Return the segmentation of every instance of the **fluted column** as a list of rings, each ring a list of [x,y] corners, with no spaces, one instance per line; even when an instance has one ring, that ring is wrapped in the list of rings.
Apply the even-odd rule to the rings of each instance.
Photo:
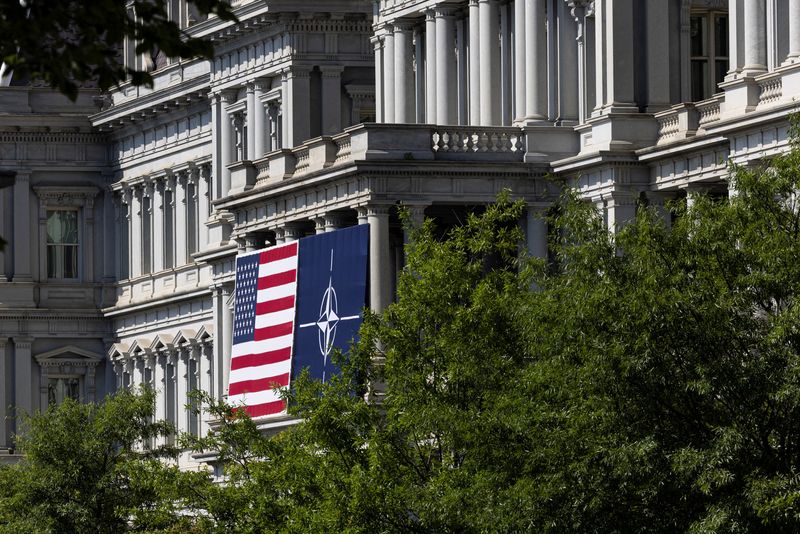
[[[436,109],[437,89],[437,82],[436,77],[437,69],[436,26],[436,22],[434,10],[430,9],[425,12],[426,17],[425,28],[425,86],[426,90],[425,103],[426,110],[425,121],[430,124],[436,123],[437,119]]]
[[[396,22],[394,26],[395,104],[395,123],[414,123],[414,101],[413,97],[414,91],[413,52],[413,24],[406,22]]]
[[[499,16],[497,0],[479,0],[480,34],[480,124],[486,126],[499,125],[501,120],[500,61],[499,28]]]
[[[757,74],[766,70],[767,61],[766,38],[766,5],[764,0],[745,0],[744,7],[744,62],[743,71],[748,75]]]
[[[367,206],[367,219],[370,226],[369,249],[369,262],[370,276],[369,280],[370,308],[376,312],[382,312],[390,303],[392,298],[391,291],[392,284],[390,279],[391,275],[391,265],[389,231],[389,206],[377,205]]]
[[[469,101],[469,124],[477,125],[481,123],[480,116],[481,105],[480,98],[480,78],[481,74],[480,69],[480,13],[478,0],[469,0],[469,86],[470,90]]]
[[[546,118],[547,102],[547,79],[546,60],[547,56],[545,0],[526,0],[525,17],[525,53],[526,119],[540,120]]]
[[[385,123],[395,123],[395,79],[396,75],[394,31],[391,25],[385,25],[383,60],[384,118]]]
[[[449,8],[437,7],[435,11],[436,23],[436,54],[437,58],[436,69],[437,78],[436,83],[437,89],[436,108],[438,124],[449,125],[457,123],[457,96],[456,83],[457,79],[455,49],[455,30],[454,11]]]
[[[789,22],[789,53],[787,57],[786,63],[795,63],[800,61],[800,0],[789,0],[789,14],[788,18]]]

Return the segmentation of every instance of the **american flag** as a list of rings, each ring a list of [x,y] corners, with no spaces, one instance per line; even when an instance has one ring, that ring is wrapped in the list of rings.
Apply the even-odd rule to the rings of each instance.
[[[228,401],[234,406],[243,406],[252,418],[281,413],[287,408],[273,388],[287,386],[290,378],[296,305],[298,261],[298,242],[293,243],[238,257],[236,269],[236,301]]]

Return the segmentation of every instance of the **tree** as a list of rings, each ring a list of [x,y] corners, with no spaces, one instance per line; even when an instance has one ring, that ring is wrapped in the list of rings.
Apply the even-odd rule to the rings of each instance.
[[[164,422],[153,422],[154,395],[150,390],[138,394],[124,390],[96,405],[78,403],[68,399],[59,406],[26,418],[24,431],[17,438],[17,447],[25,456],[20,463],[0,469],[0,532],[119,532],[131,527],[143,529],[183,526],[186,532],[193,522],[182,514],[184,506],[177,496],[186,493],[195,478],[206,477],[202,474],[180,472],[163,461],[175,457],[175,450],[167,446],[149,449],[147,445],[172,433],[172,428]]]
[[[700,196],[689,210],[681,201],[671,206],[675,221],[670,225],[643,201],[635,221],[611,235],[594,209],[567,191],[550,216],[552,261],[528,261],[517,253],[521,235],[516,224],[522,208],[505,197],[440,240],[430,221],[416,231],[398,287],[398,300],[380,316],[368,315],[357,343],[342,362],[343,375],[324,385],[302,379],[288,395],[292,412],[304,421],[274,438],[261,437],[245,416],[226,418],[225,432],[195,445],[218,452],[232,476],[226,495],[214,494],[231,512],[226,529],[258,530],[374,532],[585,531],[796,532],[800,526],[800,426],[800,319],[797,297],[800,286],[800,215],[795,196],[800,187],[800,150],[796,147],[761,168],[732,170],[731,179],[737,194],[727,199]]]
[[[127,37],[135,41],[137,54],[161,51],[166,57],[191,58],[199,56],[209,58],[213,57],[213,47],[209,41],[190,36],[168,17],[168,0],[134,0],[126,2],[118,0],[0,0],[0,58],[5,69],[13,70],[15,77],[41,79],[72,99],[76,97],[79,85],[85,82],[96,82],[102,90],[106,90],[128,79],[135,85],[150,84],[152,79],[147,69],[138,69],[124,65],[120,58],[121,45]],[[236,20],[227,0],[192,0],[191,4],[203,15],[212,13],[223,20]]]

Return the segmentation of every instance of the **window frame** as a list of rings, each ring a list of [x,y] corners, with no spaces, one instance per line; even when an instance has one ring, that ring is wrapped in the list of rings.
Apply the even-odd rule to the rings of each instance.
[[[77,281],[81,279],[81,261],[80,261],[82,233],[81,228],[81,214],[79,208],[75,207],[48,207],[46,210],[46,219],[49,223],[51,213],[62,212],[75,213],[76,238],[75,243],[50,243],[46,233],[45,246],[45,256],[47,280]],[[62,252],[61,257],[62,261],[58,270],[61,275],[58,274],[51,276],[50,267],[51,263],[50,258],[51,250],[58,248],[66,249],[66,247],[74,248],[75,268],[74,277],[63,276],[65,269],[66,254]]]
[[[689,95],[692,102],[706,100],[719,92],[719,85],[724,82],[724,76],[717,82],[716,70],[717,62],[726,61],[726,73],[730,68],[730,43],[728,37],[728,30],[730,23],[730,19],[728,11],[712,8],[700,8],[692,7],[689,13],[689,46],[688,50],[689,74]],[[705,55],[694,55],[692,48],[692,20],[702,16],[706,40]],[[724,17],[726,21],[725,39],[727,51],[727,55],[718,55],[716,48],[716,22],[719,17]],[[703,77],[702,95],[694,95],[694,66],[696,62],[705,62],[706,70]]]

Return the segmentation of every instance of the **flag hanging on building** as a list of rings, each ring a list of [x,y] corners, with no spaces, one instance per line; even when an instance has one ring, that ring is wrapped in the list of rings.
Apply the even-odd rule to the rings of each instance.
[[[286,407],[275,388],[289,385],[291,376],[296,376],[307,366],[312,377],[324,381],[339,370],[330,360],[334,349],[347,349],[349,342],[354,338],[361,323],[361,311],[366,301],[366,289],[369,227],[365,224],[309,237],[296,242],[238,256],[236,266],[236,299],[228,401],[235,406],[244,406],[252,418],[283,413]]]
[[[244,406],[252,418],[279,413],[285,409],[285,404],[273,388],[289,385],[295,316],[295,302],[297,283],[298,242],[283,245],[237,257],[235,304],[228,402],[235,406]]]
[[[369,229],[368,225],[358,225],[333,232],[316,235],[301,240],[300,245],[297,326],[295,337],[295,359],[293,367],[293,377],[298,375],[304,368],[308,368],[311,377],[325,382],[333,373],[338,373],[338,369],[330,359],[334,349],[346,350],[350,341],[356,336],[362,320],[361,313],[366,301],[366,289]]]

